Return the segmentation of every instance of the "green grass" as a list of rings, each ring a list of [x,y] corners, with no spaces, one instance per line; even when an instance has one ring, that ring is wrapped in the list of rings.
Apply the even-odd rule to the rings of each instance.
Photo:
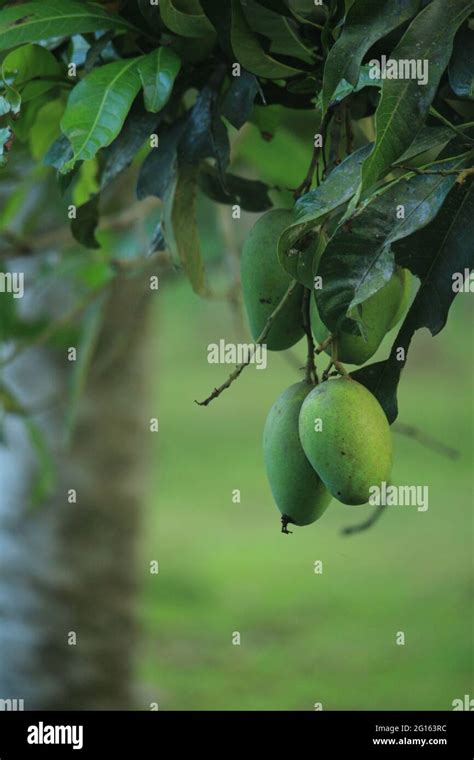
[[[156,411],[161,423],[142,554],[144,582],[141,615],[144,642],[138,664],[139,678],[150,701],[158,700],[161,709],[310,710],[320,701],[325,709],[451,709],[451,700],[473,692],[472,633],[472,506],[473,356],[472,309],[467,295],[458,297],[449,327],[434,341],[425,330],[416,337],[400,389],[400,419],[462,450],[460,460],[451,461],[405,437],[396,436],[395,483],[429,485],[430,509],[424,514],[411,507],[389,507],[379,523],[364,534],[342,537],[340,529],[369,515],[370,507],[346,507],[334,501],[321,521],[286,537],[279,532],[279,514],[273,504],[262,464],[261,439],[265,416],[278,394],[298,376],[283,356],[272,354],[266,372],[249,367],[234,386],[206,409],[193,404],[224,379],[230,368],[207,364],[207,345],[222,337],[235,341],[230,312],[225,305],[198,300],[184,283],[178,282],[161,291],[157,317]],[[159,559],[160,573],[156,576],[146,573],[150,559]],[[406,646],[396,646],[396,632],[405,632]],[[241,646],[232,646],[232,632],[241,632]],[[241,489],[241,503],[232,503],[232,490]],[[323,561],[323,574],[314,574],[314,561]],[[294,351],[302,360],[304,347]]]

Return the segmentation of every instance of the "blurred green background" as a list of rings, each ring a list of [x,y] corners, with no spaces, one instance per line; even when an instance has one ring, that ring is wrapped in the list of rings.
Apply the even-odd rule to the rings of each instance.
[[[452,700],[473,693],[472,545],[473,469],[473,326],[472,295],[460,294],[452,307],[449,326],[434,340],[425,329],[416,335],[399,391],[400,421],[417,427],[461,452],[455,462],[407,437],[395,434],[396,457],[393,483],[429,486],[429,510],[421,513],[413,507],[388,507],[379,522],[364,534],[341,536],[341,528],[362,521],[374,508],[344,506],[334,501],[321,520],[288,536],[280,534],[279,514],[273,503],[263,466],[261,444],[263,422],[275,398],[297,378],[306,352],[303,344],[295,348],[291,360],[269,352],[269,367],[262,371],[250,366],[230,389],[205,409],[195,404],[226,378],[232,367],[207,364],[208,343],[249,340],[238,328],[235,312],[226,302],[200,300],[180,277],[171,277],[161,289],[153,325],[156,355],[153,378],[160,429],[142,547],[143,587],[140,614],[143,639],[138,666],[144,701],[158,702],[160,709],[201,710],[311,710],[320,702],[324,710],[395,709],[452,709]],[[223,288],[223,269],[212,272],[212,262],[226,245],[235,248],[256,216],[246,216],[222,237],[231,211],[227,208],[216,216],[203,209],[205,247],[216,289]],[[384,358],[396,332],[391,332],[376,357]],[[159,560],[159,575],[149,574],[150,560]],[[405,646],[395,644],[398,631],[405,632]],[[241,503],[233,503],[232,490],[241,489]],[[240,632],[241,646],[232,645],[232,632]],[[313,572],[316,560],[323,561],[323,574]],[[232,269],[232,255],[223,266]]]

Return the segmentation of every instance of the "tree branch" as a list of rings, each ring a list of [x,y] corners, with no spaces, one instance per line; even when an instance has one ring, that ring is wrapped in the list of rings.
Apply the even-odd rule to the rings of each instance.
[[[200,406],[208,406],[213,400],[221,395],[223,391],[230,387],[233,382],[238,378],[243,371],[251,362],[255,353],[255,347],[249,356],[247,361],[237,366],[224,383],[217,388],[204,400],[200,402],[195,399],[195,403]],[[294,279],[290,284],[286,292],[276,308],[269,317],[261,334],[256,341],[255,345],[263,344],[267,337],[274,321],[294,292],[298,284]]]

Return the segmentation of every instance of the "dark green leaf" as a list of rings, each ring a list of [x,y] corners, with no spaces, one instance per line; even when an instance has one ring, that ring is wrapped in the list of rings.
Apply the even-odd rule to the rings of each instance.
[[[270,40],[269,53],[290,56],[310,64],[315,60],[310,48],[303,41],[298,33],[298,27],[288,10],[286,16],[254,0],[247,0],[243,7],[246,19],[252,30]]]
[[[453,55],[449,65],[449,79],[452,90],[460,97],[474,98],[474,32],[467,27],[460,30],[455,38]]]
[[[319,264],[318,275],[322,277],[323,287],[315,293],[321,318],[330,331],[336,332],[341,328],[354,332],[358,329],[355,322],[345,318],[348,312],[383,287],[393,273],[395,264],[391,245],[425,226],[435,217],[455,182],[455,175],[443,176],[436,174],[425,174],[409,178],[403,177],[367,203],[349,220],[341,224],[327,246]],[[464,156],[454,160],[435,163],[430,166],[431,171],[463,168],[467,164]],[[401,209],[404,214],[403,219],[399,217]]]
[[[165,25],[172,31],[181,36],[188,37],[200,37],[213,32],[213,27],[202,11],[200,3],[196,0],[160,0],[159,5],[162,19]]]
[[[259,181],[246,179],[228,173],[225,178],[225,190],[222,186],[218,172],[212,167],[207,164],[203,164],[199,172],[198,181],[201,191],[215,202],[230,205],[238,205],[243,209],[250,212],[262,212],[271,208],[273,204],[268,194],[269,188],[265,183]]]
[[[372,148],[371,144],[361,148],[349,156],[338,166],[333,170],[320,186],[304,195],[297,202],[295,208],[295,222],[282,233],[279,243],[279,258],[282,265],[294,278],[297,264],[296,258],[291,252],[296,245],[297,241],[320,224],[325,216],[349,200],[355,193],[360,181],[360,167]]]
[[[420,288],[395,340],[388,360],[371,365],[353,373],[354,378],[368,387],[382,405],[390,422],[395,421],[397,414],[396,392],[401,373],[405,365],[410,344],[414,333],[425,326],[434,336],[441,331],[446,323],[450,307],[456,295],[453,285],[453,277],[474,267],[474,250],[472,244],[474,237],[474,185],[471,181],[461,188],[457,185],[451,191],[438,216],[424,229],[397,243],[394,247],[397,263],[409,269],[421,279]]]
[[[258,79],[252,74],[244,70],[242,70],[240,76],[233,77],[231,85],[224,99],[221,110],[222,115],[237,129],[240,129],[250,118],[254,105],[254,101],[259,88]]]
[[[175,79],[181,67],[181,62],[178,56],[171,50],[164,47],[159,47],[147,56],[144,57],[138,66],[139,73],[143,85],[145,106],[151,113],[156,113],[162,109],[168,101],[172,92]]]
[[[76,214],[76,218],[71,220],[71,231],[75,239],[87,248],[96,249],[101,247],[95,236],[95,232],[99,221],[99,195],[96,195],[81,206],[77,207]]]
[[[448,64],[456,31],[474,8],[474,0],[434,0],[416,17],[391,55],[394,61],[414,61],[429,62],[428,83],[419,85],[417,79],[387,79],[383,82],[381,99],[376,114],[376,142],[373,150],[363,166],[362,175],[361,193],[385,175],[395,161],[401,156],[411,143],[423,124],[443,73]]]
[[[231,43],[237,61],[247,70],[261,77],[272,79],[284,79],[300,73],[298,69],[288,66],[273,58],[265,52],[257,38],[251,29],[243,13],[239,0],[231,0],[232,6]]]
[[[73,153],[72,147],[69,141],[65,135],[61,135],[53,142],[43,159],[43,163],[48,166],[51,166],[60,171],[66,163],[71,160]]]
[[[192,110],[185,130],[179,144],[178,151],[179,156],[184,162],[196,163],[205,158],[214,158],[221,177],[223,177],[228,166],[230,158],[230,145],[227,130],[217,112],[217,93],[213,88],[205,86],[201,91]]]
[[[343,78],[350,85],[355,86],[358,80],[360,65],[367,51],[372,47],[375,42],[408,20],[418,12],[420,5],[420,0],[376,0],[358,0],[348,11],[340,37],[330,51],[325,64],[323,88],[323,111],[325,112],[333,100],[334,92]]]
[[[79,2],[72,0],[41,0],[41,2],[28,2],[6,8],[0,12],[0,50],[5,50],[29,42],[39,41],[44,39],[109,29],[129,29],[133,27],[117,14],[112,15],[107,13],[100,5]]]
[[[131,162],[136,154],[151,134],[155,133],[159,120],[158,116],[145,110],[141,104],[136,102],[129,114],[120,133],[108,147],[104,149],[102,154],[103,166],[101,184],[101,190],[111,183]]]
[[[177,121],[172,125],[165,127],[159,132],[159,146],[153,149],[144,161],[139,174],[137,186],[137,196],[140,201],[149,196],[155,196],[163,200],[175,178],[177,167],[177,148],[187,124],[187,116]]]

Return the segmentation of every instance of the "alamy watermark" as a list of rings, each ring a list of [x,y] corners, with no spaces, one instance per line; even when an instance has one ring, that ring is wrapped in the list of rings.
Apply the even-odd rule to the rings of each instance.
[[[0,293],[12,293],[14,298],[23,298],[24,292],[24,273],[18,272],[0,272]]]
[[[397,486],[388,484],[384,481],[379,485],[375,485],[370,487],[369,491],[370,495],[369,500],[369,504],[376,506],[415,506],[419,512],[427,511],[429,507],[429,491],[428,486],[419,486],[413,485]]]
[[[380,59],[371,59],[369,62],[369,77],[373,80],[396,80],[416,80],[419,85],[427,85],[429,80],[429,61],[426,59],[392,59],[383,54]]]
[[[264,344],[239,344],[227,343],[222,339],[217,343],[209,344],[207,348],[208,354],[207,358],[210,364],[230,364],[234,365],[249,364],[255,364],[257,369],[266,369],[267,365],[267,346]]]

